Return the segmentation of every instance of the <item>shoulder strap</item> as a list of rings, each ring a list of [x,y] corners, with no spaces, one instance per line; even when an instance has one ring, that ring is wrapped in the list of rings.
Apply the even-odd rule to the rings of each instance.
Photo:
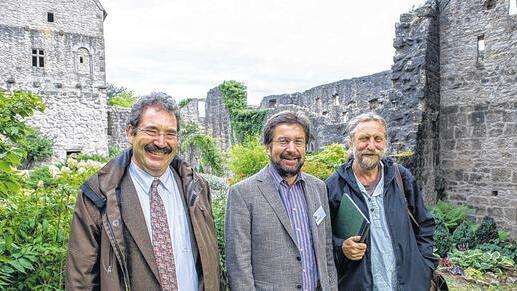
[[[419,228],[420,226],[414,216],[411,212],[408,207],[407,197],[406,197],[402,179],[398,163],[394,163],[395,176],[398,187],[400,190],[400,194],[403,198],[403,200],[405,203],[408,214],[411,219],[415,225]]]
[[[80,188],[83,192],[95,205],[99,210],[101,210],[105,207],[106,199],[98,194],[85,182],[80,187]]]

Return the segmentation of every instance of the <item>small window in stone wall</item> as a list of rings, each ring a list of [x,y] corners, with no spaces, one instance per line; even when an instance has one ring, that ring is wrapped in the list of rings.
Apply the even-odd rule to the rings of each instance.
[[[517,0],[509,0],[509,15],[517,15]]]
[[[50,12],[48,12],[47,15],[47,21],[50,22],[54,22],[54,13]]]
[[[339,106],[340,105],[339,96],[337,93],[335,94],[333,94],[334,104],[335,106]]]
[[[45,63],[44,58],[44,50],[42,49],[32,49],[32,66],[35,67],[44,67]]]
[[[84,48],[79,48],[77,54],[77,68],[79,73],[90,73],[90,58],[88,49]]]
[[[485,39],[484,35],[480,35],[477,39],[477,61],[480,62],[484,61],[485,57]]]
[[[276,99],[270,99],[268,102],[268,107],[270,108],[274,108],[276,105]]]
[[[498,1],[495,0],[484,0],[484,1],[483,5],[487,8],[485,9],[491,9],[495,7],[496,6],[496,2]]]

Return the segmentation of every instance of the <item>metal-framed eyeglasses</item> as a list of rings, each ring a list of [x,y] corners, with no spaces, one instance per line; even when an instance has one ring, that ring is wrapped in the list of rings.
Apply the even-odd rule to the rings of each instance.
[[[172,130],[170,131],[161,132],[158,130],[156,129],[138,128],[136,129],[150,137],[155,139],[160,137],[162,134],[166,140],[176,140],[178,135],[177,132]]]

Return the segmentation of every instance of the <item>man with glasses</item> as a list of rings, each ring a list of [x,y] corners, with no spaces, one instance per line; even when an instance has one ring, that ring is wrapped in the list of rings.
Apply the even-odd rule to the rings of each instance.
[[[127,136],[132,147],[111,161],[82,185],[77,200],[71,228],[67,262],[66,289],[135,290],[219,290],[219,258],[209,189],[206,181],[193,172],[192,168],[178,157],[179,108],[172,98],[162,93],[154,93],[148,96],[140,98],[132,108],[127,129]]]
[[[336,273],[333,257],[332,235],[326,188],[324,183],[318,179],[301,171],[305,156],[306,148],[311,136],[309,120],[300,113],[284,111],[271,116],[266,123],[263,130],[263,141],[270,159],[269,165],[253,176],[235,185],[229,190],[226,214],[225,230],[226,240],[226,262],[231,290],[337,290]]]

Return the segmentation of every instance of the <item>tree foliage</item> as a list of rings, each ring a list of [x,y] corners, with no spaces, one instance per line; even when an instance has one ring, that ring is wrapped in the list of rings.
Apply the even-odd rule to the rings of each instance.
[[[48,138],[43,135],[37,130],[30,130],[27,135],[25,141],[18,145],[26,152],[26,157],[23,162],[25,168],[31,168],[34,162],[44,161],[52,156],[53,152],[53,142]]]
[[[23,119],[29,117],[36,111],[44,112],[45,107],[41,97],[28,93],[20,91],[16,91],[13,93],[8,93],[0,92],[0,197],[17,193],[21,190],[19,172],[15,169],[22,164],[22,160],[26,157],[26,151],[19,145],[25,142],[27,137],[31,130],[23,121]]]
[[[331,145],[324,147],[322,151],[317,153],[313,153],[307,154],[306,160],[302,169],[305,172],[311,174],[319,179],[324,180],[330,176],[334,172],[343,164],[348,160],[348,156],[345,149],[343,145],[339,144],[331,144]]]
[[[256,173],[266,165],[268,164],[269,160],[265,147],[260,144],[258,136],[246,140],[243,145],[234,145],[228,152],[228,167],[234,174],[230,181],[230,184],[234,184]]]
[[[193,122],[189,122],[180,127],[180,138],[181,142],[180,147],[181,151],[185,153],[190,158],[194,157],[195,151],[199,150],[201,154],[200,164],[204,171],[217,175],[223,175],[223,158],[220,152],[217,148],[215,139],[209,135],[203,133],[199,125]]]

